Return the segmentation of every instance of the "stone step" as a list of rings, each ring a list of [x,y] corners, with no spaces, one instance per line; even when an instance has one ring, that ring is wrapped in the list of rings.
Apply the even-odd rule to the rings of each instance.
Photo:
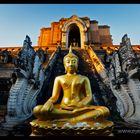
[[[15,125],[16,127],[17,123],[18,122],[6,122],[2,124],[4,130],[12,130]]]

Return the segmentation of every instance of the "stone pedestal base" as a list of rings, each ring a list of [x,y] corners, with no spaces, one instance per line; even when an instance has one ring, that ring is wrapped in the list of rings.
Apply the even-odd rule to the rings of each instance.
[[[31,124],[32,132],[30,136],[64,136],[71,136],[69,135],[74,136],[113,136],[112,132],[113,128],[113,122],[105,120],[103,121],[99,121],[93,122],[95,121],[78,122],[74,123],[54,121],[44,121],[34,120],[29,124]]]

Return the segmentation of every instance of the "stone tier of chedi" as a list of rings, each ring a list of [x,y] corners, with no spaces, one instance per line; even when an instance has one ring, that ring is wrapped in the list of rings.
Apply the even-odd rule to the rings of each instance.
[[[88,17],[79,17],[76,15],[72,15],[71,17],[67,18],[61,18],[59,21],[51,23],[51,27],[45,27],[41,28],[40,33],[38,40],[38,46],[47,46],[50,48],[52,48],[59,44],[61,44],[61,46],[63,46],[67,48],[71,45],[73,46],[75,44],[80,47],[84,49],[84,45],[89,43],[92,44],[105,44],[112,45],[112,41],[110,33],[110,27],[107,25],[98,25],[98,21],[94,20],[92,20]]]

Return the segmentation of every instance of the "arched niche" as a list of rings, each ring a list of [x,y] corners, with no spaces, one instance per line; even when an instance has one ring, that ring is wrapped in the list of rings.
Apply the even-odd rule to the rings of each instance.
[[[76,16],[72,16],[68,21],[66,21],[62,28],[62,41],[63,47],[64,47],[68,48],[69,46],[69,44],[70,40],[69,42],[71,32],[73,28],[74,29],[75,27],[75,31],[77,28],[77,32],[79,28],[80,44],[79,42],[80,46],[78,47],[84,48],[85,41],[86,43],[87,41],[87,29],[86,25],[80,18]]]

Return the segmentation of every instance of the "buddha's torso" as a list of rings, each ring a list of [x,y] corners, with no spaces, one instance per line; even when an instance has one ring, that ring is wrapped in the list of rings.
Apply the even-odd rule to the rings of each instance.
[[[59,77],[61,86],[63,90],[63,95],[64,93],[61,103],[61,107],[62,105],[64,109],[66,107],[67,110],[68,108],[71,109],[75,108],[75,105],[81,100],[84,95],[83,91],[84,89],[84,84],[85,76],[80,75],[76,74],[78,75],[70,75],[72,76],[64,75]]]

